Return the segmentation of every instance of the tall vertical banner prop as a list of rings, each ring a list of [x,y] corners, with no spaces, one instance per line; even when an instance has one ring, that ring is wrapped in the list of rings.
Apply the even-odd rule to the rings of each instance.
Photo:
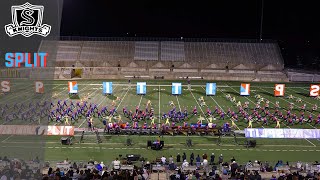
[[[137,94],[141,95],[145,95],[146,93],[146,82],[137,82]]]
[[[285,94],[285,84],[275,84],[274,92],[274,96],[284,96]]]
[[[181,83],[172,83],[172,95],[181,95],[182,90],[182,86]]]
[[[68,85],[69,94],[77,94],[78,92],[78,85],[76,81],[70,81],[69,80]]]
[[[103,82],[103,94],[112,94],[113,92],[113,87],[112,82]]]
[[[310,95],[311,97],[315,97],[319,96],[320,85],[311,84],[310,87]]]
[[[242,83],[241,82],[240,91],[240,95],[245,96],[249,96],[250,94],[250,84]]]
[[[216,83],[206,83],[206,93],[207,97],[209,95],[216,95]]]
[[[43,82],[39,81],[36,81],[35,84],[35,92],[41,94],[45,93],[44,92],[44,86]]]

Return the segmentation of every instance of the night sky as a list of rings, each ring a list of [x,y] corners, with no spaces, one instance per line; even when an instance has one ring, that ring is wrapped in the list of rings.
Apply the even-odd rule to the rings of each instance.
[[[117,0],[65,0],[64,4],[61,29],[61,36],[115,37],[181,37],[216,38],[249,39],[259,39],[261,11],[262,0],[230,1],[232,0],[210,1],[181,1],[177,0],[165,1],[143,1],[133,0],[129,1]],[[273,39],[278,41],[287,66],[297,65],[297,55],[303,60],[303,64],[312,64],[319,55],[320,30],[318,10],[315,2],[264,0],[263,26],[262,39]]]

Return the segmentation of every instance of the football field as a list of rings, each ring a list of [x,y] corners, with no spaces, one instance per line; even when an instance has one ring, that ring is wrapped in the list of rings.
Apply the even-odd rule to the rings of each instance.
[[[242,103],[248,102],[251,114],[257,101],[254,95],[258,95],[270,101],[271,112],[277,100],[285,115],[289,103],[294,102],[293,112],[300,118],[300,107],[305,103],[307,111],[305,113],[306,118],[311,114],[315,120],[320,112],[319,110],[311,112],[312,106],[316,103],[319,107],[320,101],[309,96],[310,84],[286,83],[285,97],[273,97],[274,83],[251,83],[250,96],[239,96],[240,82],[217,82],[217,92],[215,96],[205,96],[206,81],[191,81],[191,90],[187,89],[187,81],[179,81],[183,84],[182,95],[171,95],[171,81],[159,81],[147,80],[147,95],[136,95],[136,81],[131,81],[131,85],[124,81],[113,81],[113,95],[102,95],[102,80],[78,80],[78,96],[71,99],[68,94],[68,86],[67,81],[44,81],[45,94],[34,94],[34,85],[20,80],[10,83],[12,92],[0,95],[1,105],[7,104],[12,110],[15,102],[28,104],[32,102],[48,100],[55,103],[59,100],[78,101],[84,99],[91,103],[97,104],[99,109],[106,106],[110,109],[113,100],[118,113],[122,116],[122,121],[132,123],[122,115],[123,106],[134,112],[137,106],[144,110],[149,99],[156,118],[156,123],[161,124],[165,121],[161,119],[162,114],[167,112],[173,108],[168,102],[172,101],[177,111],[188,110],[190,118],[187,120],[188,124],[196,123],[201,115],[202,124],[210,122],[206,115],[207,107],[212,111],[217,107],[226,113],[229,108],[233,111],[238,112],[236,105],[225,97],[229,95]],[[165,141],[164,149],[157,151],[146,149],[147,140],[155,140],[158,136],[120,135],[106,135],[100,133],[103,142],[97,145],[95,133],[86,132],[83,143],[79,143],[80,134],[76,134],[73,140],[74,144],[69,146],[60,144],[60,137],[36,137],[31,138],[19,136],[0,135],[0,143],[2,150],[2,156],[24,156],[28,158],[37,154],[32,149],[41,147],[44,151],[46,161],[61,161],[68,157],[71,161],[87,161],[91,159],[109,162],[119,155],[134,154],[139,154],[150,161],[163,155],[167,157],[171,155],[175,156],[184,152],[189,156],[192,152],[196,155],[206,153],[210,155],[213,151],[216,155],[223,154],[227,160],[234,156],[240,162],[245,162],[249,160],[266,160],[274,162],[280,159],[284,161],[296,161],[300,160],[313,162],[320,153],[320,140],[316,139],[255,139],[257,143],[256,148],[247,148],[241,144],[246,140],[243,136],[236,139],[240,145],[235,144],[233,137],[222,137],[220,146],[217,142],[219,137],[209,136],[165,136],[161,139]],[[45,124],[49,121],[45,117],[27,121],[15,119],[9,122],[2,118],[0,123],[4,125],[15,124]],[[283,121],[280,128],[294,128],[315,129],[320,128],[320,125],[306,122],[302,124],[295,123],[289,126]],[[220,126],[227,122],[232,123],[227,115],[222,121],[216,113],[212,122]],[[253,128],[273,128],[277,125],[270,121],[267,126],[258,121],[253,123]],[[240,117],[234,130],[243,130],[249,125]],[[76,128],[87,128],[86,119],[82,118],[72,124]],[[103,128],[102,119],[94,117],[94,125],[98,128]],[[195,106],[198,111],[198,117],[190,115]],[[189,137],[193,144],[190,148],[186,146],[186,141]],[[207,106],[200,106],[199,98],[203,98]],[[133,146],[127,146],[126,142],[129,137],[132,141]],[[27,154],[20,148],[29,149]],[[292,95],[294,99],[288,99],[287,95]],[[299,97],[303,102],[295,102]],[[44,145],[37,146],[40,142]],[[183,122],[177,124],[182,126]],[[57,122],[50,122],[51,125]]]

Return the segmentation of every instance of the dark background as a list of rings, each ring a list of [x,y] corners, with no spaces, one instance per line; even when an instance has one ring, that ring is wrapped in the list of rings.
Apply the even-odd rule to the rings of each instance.
[[[191,37],[212,38],[259,39],[262,3],[264,5],[262,39],[273,39],[278,41],[287,67],[298,67],[313,68],[320,64],[319,54],[320,50],[319,46],[320,38],[318,7],[316,1],[290,1],[268,0],[252,0],[238,1],[234,0],[208,1],[180,1],[176,0],[168,1],[143,1],[133,0],[129,1],[117,0],[66,0],[64,3],[62,19],[61,32],[61,36],[118,37]]]

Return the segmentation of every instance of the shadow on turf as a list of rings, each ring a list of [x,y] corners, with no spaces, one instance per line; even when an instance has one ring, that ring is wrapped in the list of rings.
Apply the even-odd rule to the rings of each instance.
[[[239,93],[233,92],[235,91],[229,92],[231,91],[227,91],[224,93],[236,96],[239,96]]]
[[[69,98],[72,99],[80,99],[80,98],[78,94],[69,94]]]
[[[106,97],[110,100],[116,100],[118,98],[116,96],[112,95],[106,95]]]
[[[299,93],[301,92],[297,93],[296,94],[306,97],[310,97],[309,94],[303,93]]]
[[[197,94],[203,96],[205,95],[205,93],[201,91],[195,90],[191,92],[194,94]]]
[[[273,97],[274,95],[274,94],[267,92],[261,92],[261,94],[262,94]]]

